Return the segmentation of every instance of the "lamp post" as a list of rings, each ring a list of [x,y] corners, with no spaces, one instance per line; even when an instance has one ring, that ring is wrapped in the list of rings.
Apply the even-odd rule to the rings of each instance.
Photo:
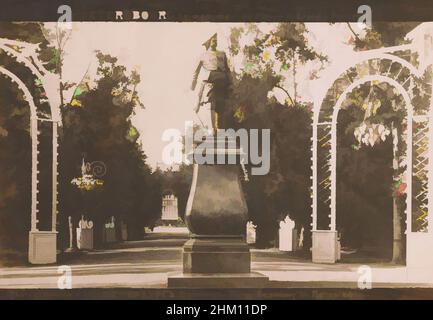
[[[74,178],[71,182],[75,186],[82,191],[90,191],[103,186],[103,180],[98,179],[106,174],[106,168],[105,164],[101,161],[96,161],[89,163],[84,161],[84,156],[82,160],[81,173],[81,177]]]
[[[83,198],[85,212],[87,212],[88,207],[87,202],[87,192],[98,189],[102,187],[104,183],[103,179],[98,179],[106,174],[106,168],[105,164],[101,161],[85,162],[84,156],[83,156],[81,168],[81,176],[76,178],[72,179],[71,184],[75,185],[80,191],[84,199]],[[70,248],[67,249],[67,251],[74,251],[73,244],[73,223],[71,217],[69,217],[69,226]],[[84,219],[84,215],[82,215],[81,222],[88,221]]]

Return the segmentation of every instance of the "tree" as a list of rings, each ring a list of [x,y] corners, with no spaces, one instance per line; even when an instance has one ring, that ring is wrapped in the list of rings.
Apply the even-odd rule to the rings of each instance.
[[[72,100],[62,109],[63,123],[63,128],[61,144],[60,163],[61,180],[60,191],[62,207],[65,217],[71,215],[76,222],[83,213],[95,221],[97,236],[100,240],[101,228],[109,216],[115,216],[117,221],[124,220],[128,225],[129,235],[131,239],[141,238],[146,224],[151,224],[152,220],[156,220],[160,209],[155,203],[155,199],[160,199],[157,174],[152,174],[149,166],[145,163],[146,157],[138,140],[138,132],[133,126],[130,119],[134,112],[135,108],[143,106],[138,97],[136,88],[141,79],[135,71],[128,73],[125,67],[117,63],[117,58],[97,52],[98,66],[96,83],[94,87],[88,86],[88,90],[76,90]],[[83,197],[77,189],[71,185],[71,180],[79,175],[79,169],[83,156],[87,162],[98,161],[103,162],[106,168],[106,174],[102,177],[103,185],[99,190],[90,191],[85,194],[87,198],[85,209],[77,199]]]
[[[224,115],[226,124],[234,128],[268,128],[271,132],[271,165],[269,174],[265,176],[253,176],[244,185],[250,218],[257,226],[257,241],[260,246],[267,246],[275,239],[278,229],[278,222],[288,214],[295,222],[299,229],[309,230],[311,212],[310,183],[311,170],[310,151],[312,128],[312,105],[301,98],[298,92],[298,68],[309,68],[310,78],[314,78],[327,61],[326,57],[315,51],[308,42],[307,29],[303,23],[279,23],[270,32],[262,32],[256,24],[248,24],[244,27],[232,29],[230,51],[233,60],[240,57],[244,63],[240,70],[235,70],[232,92],[228,105],[233,107],[227,109]],[[287,97],[282,101],[274,96],[275,91],[282,91]],[[307,234],[305,248],[308,248],[309,234]],[[240,46],[246,39],[247,45]],[[309,62],[312,67],[306,67]]]

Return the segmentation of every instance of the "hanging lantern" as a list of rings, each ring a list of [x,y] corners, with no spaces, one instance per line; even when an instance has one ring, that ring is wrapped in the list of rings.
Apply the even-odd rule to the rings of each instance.
[[[82,161],[81,172],[82,173],[81,177],[74,178],[71,182],[71,184],[75,185],[78,189],[85,191],[89,191],[103,186],[103,180],[95,178],[91,172],[91,164],[86,164],[84,161],[84,157]]]

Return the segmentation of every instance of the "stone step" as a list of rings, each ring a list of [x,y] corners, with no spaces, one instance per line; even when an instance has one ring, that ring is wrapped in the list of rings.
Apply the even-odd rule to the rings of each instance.
[[[213,274],[183,273],[172,273],[168,275],[168,288],[263,288],[267,286],[269,281],[268,277],[262,274],[256,272],[244,273],[217,273]]]

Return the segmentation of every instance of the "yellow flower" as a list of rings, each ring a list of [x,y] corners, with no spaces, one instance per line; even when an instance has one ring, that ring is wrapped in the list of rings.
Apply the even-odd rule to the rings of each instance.
[[[245,118],[245,114],[243,110],[244,109],[241,105],[240,107],[238,107],[234,114],[234,116],[238,121],[239,123],[243,122]]]
[[[262,56],[264,61],[268,61],[270,58],[270,53],[268,51],[264,51]]]
[[[375,114],[376,114],[377,111],[381,105],[381,101],[378,99],[376,99],[373,104],[373,108],[372,113]]]
[[[111,92],[111,95],[114,96],[119,96],[121,94],[121,90],[116,88],[113,88]]]
[[[71,106],[78,107],[82,107],[82,105],[81,101],[77,99],[73,99],[71,103]]]

